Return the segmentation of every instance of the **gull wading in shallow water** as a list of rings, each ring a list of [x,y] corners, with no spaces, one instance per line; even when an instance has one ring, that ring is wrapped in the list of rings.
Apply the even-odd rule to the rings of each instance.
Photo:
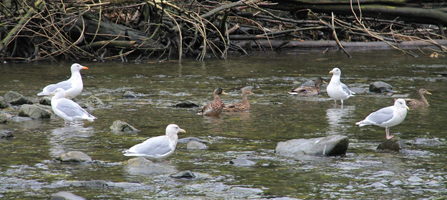
[[[222,94],[227,95],[227,93],[223,92],[222,88],[219,87],[215,89],[214,93],[213,91],[214,101],[209,104],[205,105],[202,110],[198,113],[197,113],[198,115],[213,116],[219,116],[223,109],[224,105],[224,104],[220,98],[219,95]]]
[[[340,78],[341,74],[341,70],[338,68],[334,68],[333,70],[328,73],[330,73],[334,74],[333,75],[327,87],[327,92],[329,96],[333,99],[336,105],[336,100],[340,100],[341,101],[341,105],[343,105],[343,101],[354,95],[355,93],[348,88],[345,84],[341,83]]]
[[[175,151],[178,140],[178,133],[186,133],[186,131],[175,124],[169,124],[166,129],[166,135],[161,136],[153,137],[141,143],[134,146],[127,150],[123,151],[124,156],[139,156],[148,158],[152,160],[159,160],[167,157],[171,155]]]
[[[401,123],[406,118],[407,112],[409,109],[404,99],[397,99],[394,104],[393,106],[386,107],[374,112],[370,114],[363,120],[356,123],[360,127],[367,125],[375,125],[386,128],[386,139],[390,139],[394,136],[393,135],[389,135],[389,127],[395,126]]]
[[[85,69],[87,70],[88,68],[79,64],[76,63],[71,66],[71,75],[70,79],[54,84],[49,85],[44,88],[42,92],[41,92],[36,95],[41,96],[50,95],[50,93],[54,91],[58,88],[61,88],[65,90],[66,97],[71,98],[73,98],[77,96],[82,92],[83,88],[83,83],[82,78],[80,72],[80,70]]]
[[[51,100],[51,106],[54,113],[58,116],[64,119],[67,126],[70,122],[82,120],[95,121],[93,120],[97,118],[96,117],[90,114],[79,105],[73,101],[64,97],[66,96],[64,89],[58,87],[55,91],[50,93],[50,95],[54,95]]]

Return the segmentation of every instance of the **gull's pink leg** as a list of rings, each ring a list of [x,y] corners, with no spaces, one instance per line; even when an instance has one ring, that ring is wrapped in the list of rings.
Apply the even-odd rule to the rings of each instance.
[[[386,127],[386,139],[390,139],[394,137],[394,135],[391,135],[390,137],[389,133],[389,129],[390,128]]]

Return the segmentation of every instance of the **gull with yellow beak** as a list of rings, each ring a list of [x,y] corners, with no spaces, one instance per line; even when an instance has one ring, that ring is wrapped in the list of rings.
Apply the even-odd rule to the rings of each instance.
[[[333,99],[334,99],[334,103],[336,104],[336,100],[340,100],[341,101],[341,105],[343,105],[343,101],[354,95],[355,93],[348,88],[345,84],[341,83],[340,78],[341,74],[341,70],[338,68],[334,68],[333,70],[328,73],[334,74],[333,75],[327,87],[327,92],[329,96]]]
[[[84,69],[87,70],[88,68],[77,63],[76,63],[71,66],[71,75],[70,79],[54,84],[49,85],[44,88],[42,92],[41,92],[36,95],[41,96],[50,95],[50,93],[54,91],[58,88],[61,88],[65,90],[66,97],[69,98],[73,98],[77,96],[82,92],[83,88],[83,83],[82,78],[80,72],[80,70]]]
[[[159,160],[167,157],[171,155],[175,151],[178,140],[178,133],[186,133],[186,131],[175,124],[169,124],[166,129],[166,135],[154,137],[148,139],[142,143],[136,145],[127,150],[123,151],[124,156],[138,156],[147,158],[153,160]]]
[[[394,104],[393,106],[386,107],[372,113],[368,115],[365,119],[361,121],[356,123],[360,127],[367,125],[375,125],[386,128],[386,139],[390,139],[394,136],[393,135],[389,135],[389,127],[392,127],[397,125],[401,123],[406,118],[407,112],[409,109],[404,99],[397,99]]]

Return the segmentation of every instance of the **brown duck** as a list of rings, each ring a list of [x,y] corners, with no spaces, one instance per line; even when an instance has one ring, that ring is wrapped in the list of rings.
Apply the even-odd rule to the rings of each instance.
[[[243,88],[242,89],[242,102],[240,103],[236,103],[228,105],[227,104],[224,108],[224,111],[229,112],[235,112],[246,111],[250,109],[250,104],[247,98],[247,94],[251,94],[253,95],[255,93],[252,93],[250,87],[245,87]]]
[[[431,95],[431,93],[427,91],[428,90],[421,88],[423,89],[419,89],[418,93],[419,93],[421,100],[411,99],[404,99],[409,107],[427,107],[430,105],[424,96],[426,94]]]
[[[288,93],[291,94],[296,94],[300,96],[312,96],[319,95],[321,92],[320,88],[320,84],[323,83],[328,84],[320,77],[318,77],[315,81],[315,86],[305,86],[299,87],[295,89],[293,89]]]
[[[219,95],[222,94],[227,95],[227,93],[223,92],[222,88],[218,87],[219,88],[216,88],[213,94],[214,98],[214,101],[204,106],[202,110],[198,113],[197,113],[198,115],[215,116],[219,116],[222,111],[224,104],[220,98]]]

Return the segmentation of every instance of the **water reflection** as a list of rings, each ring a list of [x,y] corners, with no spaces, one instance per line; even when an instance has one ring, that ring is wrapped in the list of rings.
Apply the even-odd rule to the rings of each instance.
[[[347,128],[352,126],[350,125],[346,125],[346,124],[351,122],[350,118],[353,114],[355,109],[355,106],[346,106],[343,108],[331,108],[327,109],[326,117],[329,124],[329,134],[342,134],[347,132]]]
[[[49,150],[51,157],[57,157],[62,154],[74,150],[83,150],[81,149],[74,149],[81,143],[85,143],[89,141],[89,137],[93,136],[94,128],[90,127],[85,128],[80,126],[69,126],[61,128],[53,129],[49,138],[50,149]]]

